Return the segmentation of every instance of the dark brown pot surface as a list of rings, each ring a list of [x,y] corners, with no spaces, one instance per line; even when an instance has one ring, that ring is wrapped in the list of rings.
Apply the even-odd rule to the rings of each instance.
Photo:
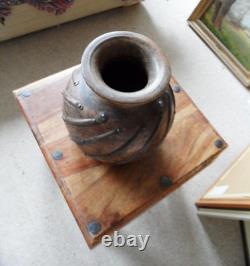
[[[160,144],[171,127],[175,111],[174,95],[169,85],[171,74],[169,65],[164,55],[153,41],[142,35],[132,32],[118,31],[102,35],[91,42],[83,53],[81,67],[74,72],[64,92],[63,117],[69,132],[71,139],[77,143],[85,154],[97,160],[112,163],[126,163],[138,159]]]

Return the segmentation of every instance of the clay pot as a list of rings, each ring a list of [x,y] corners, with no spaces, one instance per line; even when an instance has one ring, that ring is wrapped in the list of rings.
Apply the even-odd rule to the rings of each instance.
[[[142,35],[136,33],[120,31],[122,32],[113,32],[102,35],[91,42],[83,53],[81,67],[73,72],[72,76],[64,93],[63,117],[72,140],[77,143],[85,154],[97,160],[112,163],[125,163],[138,159],[160,144],[172,125],[175,109],[174,96],[169,84],[171,74],[169,64],[161,51],[153,41]]]

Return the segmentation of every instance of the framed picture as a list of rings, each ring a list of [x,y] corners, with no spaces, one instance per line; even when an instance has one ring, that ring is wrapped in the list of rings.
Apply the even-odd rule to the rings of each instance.
[[[241,81],[246,87],[250,87],[250,0],[202,0],[196,8],[188,20],[188,22],[191,27],[208,45],[218,56],[233,72]]]

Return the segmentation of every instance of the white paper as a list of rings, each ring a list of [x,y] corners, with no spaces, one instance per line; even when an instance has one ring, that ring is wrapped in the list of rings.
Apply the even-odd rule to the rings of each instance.
[[[222,186],[216,186],[205,196],[208,197],[216,197],[221,196],[225,193],[228,188],[228,185],[224,185]]]

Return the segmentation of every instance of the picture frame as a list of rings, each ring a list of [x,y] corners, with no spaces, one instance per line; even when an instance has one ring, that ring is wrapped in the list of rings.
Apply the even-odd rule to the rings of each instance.
[[[201,0],[191,15],[188,19],[188,24],[214,52],[246,87],[250,88],[250,25],[247,24],[247,28],[239,26],[236,27],[236,23],[230,18],[235,16],[234,20],[237,20],[237,11],[236,15],[230,10],[237,1],[243,1],[241,0]],[[218,8],[222,8],[225,2],[232,4],[227,9],[227,13],[222,18],[221,15],[226,10],[217,10]],[[250,6],[249,8],[249,15],[250,13]],[[242,17],[240,22],[242,24]],[[250,19],[246,21],[249,23]],[[246,3],[247,6],[250,3]],[[217,13],[217,19],[216,16],[216,11]]]

